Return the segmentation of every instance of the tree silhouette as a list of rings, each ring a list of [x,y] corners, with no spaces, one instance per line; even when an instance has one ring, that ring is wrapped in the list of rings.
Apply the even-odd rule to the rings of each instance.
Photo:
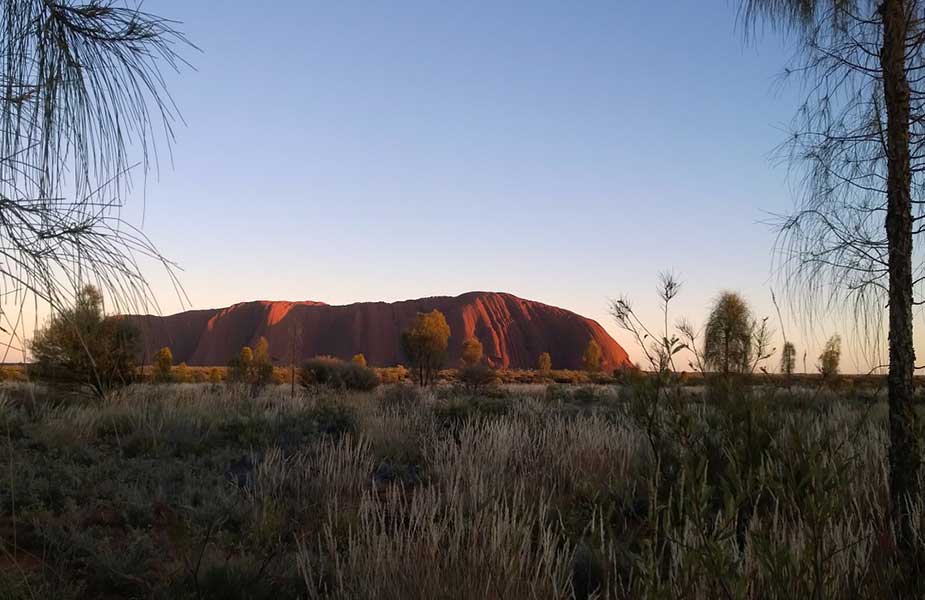
[[[731,292],[724,292],[716,299],[705,328],[704,341],[704,359],[707,368],[727,376],[732,373],[745,373],[749,371],[752,355],[752,338],[754,323],[751,311],[744,299],[738,294]]]
[[[173,358],[172,353],[169,347],[163,347],[154,355],[153,374],[153,380],[159,382],[167,382],[172,380],[172,374]]]
[[[401,346],[411,365],[416,379],[421,386],[432,385],[436,380],[436,376],[444,362],[450,334],[450,329],[443,314],[435,309],[428,313],[419,313],[408,329],[403,332],[401,339]]]
[[[923,282],[921,262],[913,269],[913,241],[925,233],[921,224],[923,203],[911,194],[922,189],[925,164],[925,80],[919,75],[925,67],[925,2],[917,0],[743,0],[740,15],[750,32],[763,21],[798,35],[799,62],[786,71],[806,76],[809,93],[798,113],[792,137],[786,147],[789,158],[805,169],[804,202],[799,211],[781,221],[781,273],[807,315],[815,308],[851,307],[860,332],[876,348],[887,305],[889,366],[888,377],[891,504],[900,546],[910,556],[915,555],[918,533],[910,501],[919,497],[921,454],[914,400],[913,304]]]
[[[823,378],[830,379],[838,375],[841,353],[841,340],[838,335],[834,335],[827,340],[822,353],[819,355],[819,362],[818,369]]]
[[[582,369],[591,373],[595,373],[601,370],[602,362],[602,354],[600,346],[596,341],[592,339],[588,343],[584,352],[582,360]]]
[[[42,329],[37,332],[30,346],[35,361],[30,367],[30,374],[37,378],[57,383],[74,385],[99,397],[116,388],[132,382],[135,378],[137,365],[136,358],[140,350],[138,330],[125,319],[104,315],[102,295],[94,286],[85,286],[80,291],[74,305],[53,315]]]
[[[780,369],[782,374],[789,377],[794,373],[795,368],[796,352],[793,343],[788,341],[784,343],[782,351]]]

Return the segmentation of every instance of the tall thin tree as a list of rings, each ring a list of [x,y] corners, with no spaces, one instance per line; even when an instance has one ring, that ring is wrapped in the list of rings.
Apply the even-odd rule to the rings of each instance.
[[[925,233],[921,225],[923,200],[913,200],[913,190],[922,192],[922,181],[916,180],[925,165],[925,81],[918,75],[925,67],[925,4],[920,0],[743,0],[740,14],[749,32],[763,22],[797,34],[801,52],[796,67],[787,71],[808,77],[810,94],[798,114],[795,130],[787,146],[791,157],[806,165],[806,194],[802,208],[782,221],[782,265],[788,279],[800,287],[806,300],[851,305],[867,338],[875,341],[881,328],[884,299],[888,306],[888,373],[891,507],[901,549],[913,557],[916,537],[910,502],[920,497],[919,476],[921,458],[912,403],[914,391],[913,290],[924,280],[913,271],[914,237]]]

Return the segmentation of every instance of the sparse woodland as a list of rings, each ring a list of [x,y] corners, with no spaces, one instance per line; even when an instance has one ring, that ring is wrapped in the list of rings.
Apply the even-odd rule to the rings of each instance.
[[[912,261],[919,220],[923,94],[917,74],[925,65],[925,4],[912,0],[876,2],[742,1],[740,19],[752,34],[766,24],[797,36],[798,72],[813,81],[790,146],[792,158],[807,167],[805,204],[781,224],[782,272],[807,313],[853,307],[865,332],[887,331],[888,376],[844,374],[841,335],[832,332],[815,362],[785,337],[778,351],[772,323],[735,291],[719,291],[702,327],[671,312],[682,285],[672,274],[661,275],[656,302],[659,324],[645,322],[626,296],[612,302],[611,315],[644,364],[606,366],[599,343],[585,340],[580,372],[556,369],[557,348],[537,349],[536,370],[499,370],[478,338],[467,338],[451,362],[450,326],[440,310],[417,314],[398,339],[408,366],[367,365],[368,352],[296,362],[303,332],[294,328],[279,357],[264,336],[237,350],[224,366],[189,366],[166,345],[140,365],[140,331],[114,313],[148,305],[152,296],[136,260],[141,255],[171,267],[144,235],[121,222],[122,195],[130,189],[130,149],[140,150],[142,171],[156,155],[150,144],[162,128],[169,145],[178,116],[161,72],[186,65],[179,51],[191,47],[171,20],[102,2],[2,1],[0,115],[0,286],[5,297],[42,299],[53,313],[28,343],[14,326],[11,336],[33,360],[0,373],[0,600],[111,598],[214,599],[304,598],[363,599],[824,599],[925,597],[925,504],[921,458],[922,379],[916,377],[911,320],[923,280]]]

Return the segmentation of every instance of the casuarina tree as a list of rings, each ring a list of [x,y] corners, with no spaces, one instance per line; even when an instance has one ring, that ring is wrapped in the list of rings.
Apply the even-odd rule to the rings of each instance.
[[[913,308],[923,279],[913,274],[913,245],[925,231],[917,225],[912,190],[921,187],[925,156],[920,150],[925,139],[925,89],[920,74],[925,68],[925,3],[921,0],[742,0],[740,14],[748,32],[766,23],[791,34],[800,53],[787,73],[806,77],[808,96],[799,110],[786,152],[804,171],[802,204],[797,212],[781,221],[782,273],[807,308],[849,306],[864,338],[877,342],[885,310],[888,334],[889,470],[891,505],[899,546],[907,557],[919,556],[913,506],[920,493],[920,447],[914,402]]]

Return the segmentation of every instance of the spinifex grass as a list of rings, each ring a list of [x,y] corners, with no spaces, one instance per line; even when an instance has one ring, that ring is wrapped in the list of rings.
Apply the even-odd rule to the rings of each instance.
[[[4,467],[0,496],[0,598],[87,597],[220,598],[833,598],[884,597],[895,578],[894,538],[886,511],[886,445],[882,406],[828,395],[824,399],[801,390],[742,390],[739,398],[705,402],[696,389],[685,390],[682,400],[660,408],[657,436],[646,431],[644,393],[628,387],[509,386],[477,398],[450,386],[413,394],[385,388],[366,394],[348,394],[270,387],[254,400],[247,391],[205,384],[133,386],[101,403],[66,401],[24,384],[6,384],[0,406]]]

